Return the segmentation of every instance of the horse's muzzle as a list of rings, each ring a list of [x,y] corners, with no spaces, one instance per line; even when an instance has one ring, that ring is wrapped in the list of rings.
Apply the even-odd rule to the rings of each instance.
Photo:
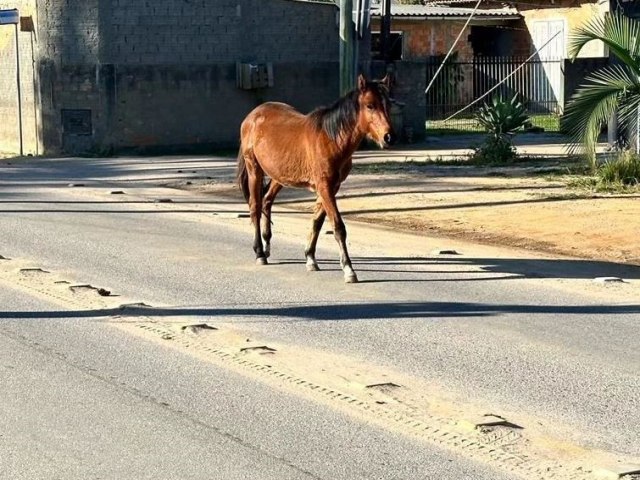
[[[397,138],[395,134],[391,132],[389,132],[384,135],[383,139],[385,143],[385,146],[390,146],[395,144],[397,140]]]

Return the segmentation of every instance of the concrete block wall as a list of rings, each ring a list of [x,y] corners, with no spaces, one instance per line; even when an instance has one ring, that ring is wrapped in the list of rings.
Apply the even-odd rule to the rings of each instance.
[[[38,0],[38,46],[40,58],[53,61],[57,64],[66,65],[80,65],[95,64],[99,62],[101,35],[99,20],[99,4],[104,3],[99,0],[66,1],[56,0]]]
[[[280,61],[284,62],[307,61],[325,62],[337,60],[339,52],[337,14],[337,9],[331,4],[309,4],[309,2],[299,2],[283,0],[266,1],[262,0],[249,0],[244,2],[243,9],[247,9],[247,22],[251,27],[249,33],[250,43],[246,46],[244,54],[249,57],[254,57],[258,61]]]
[[[242,53],[243,38],[240,34],[242,19],[242,5],[233,0],[219,0],[212,2],[205,0],[197,0],[190,2],[171,0],[158,0],[151,2],[138,2],[130,0],[110,0],[111,12],[105,12],[105,18],[101,22],[103,39],[107,40],[109,47],[103,49],[103,63],[134,65],[191,64],[236,61]]]
[[[426,131],[426,97],[424,93],[425,88],[426,70],[426,66],[424,62],[407,62],[399,62],[396,64],[397,86],[394,95],[397,99],[405,104],[403,112],[404,125],[412,129],[414,139],[418,140],[424,138]]]
[[[427,64],[423,61],[402,61],[395,63],[393,67],[395,82],[390,93],[393,99],[403,104],[402,115],[403,128],[411,128],[413,141],[424,139],[426,132],[426,97],[424,92],[426,87]],[[387,67],[380,61],[372,62],[372,75],[376,78],[381,78],[385,75]],[[404,131],[399,133],[402,142],[406,140]]]
[[[286,101],[303,111],[334,101],[338,94],[338,45],[337,9],[335,5],[285,0],[153,0],[85,0],[81,2],[64,2],[60,0],[40,0],[39,51],[38,69],[42,99],[42,135],[47,152],[80,152],[86,150],[154,149],[163,150],[236,145],[240,123],[253,107],[266,100]],[[236,66],[237,62],[273,62],[274,87],[256,90],[241,90],[236,87]],[[62,126],[61,112],[68,109],[90,111],[91,135],[70,135]]]

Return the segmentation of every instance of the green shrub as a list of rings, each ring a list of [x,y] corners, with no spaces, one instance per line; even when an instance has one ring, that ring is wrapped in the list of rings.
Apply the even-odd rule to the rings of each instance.
[[[599,166],[596,174],[599,185],[603,186],[610,185],[613,187],[636,187],[640,186],[640,156],[626,152],[621,154],[613,160],[610,160]]]
[[[489,136],[481,146],[476,148],[472,156],[471,161],[476,164],[496,165],[497,164],[512,163],[517,157],[517,153],[509,138]]]
[[[599,192],[634,193],[640,191],[640,156],[632,154],[628,152],[623,152],[616,157],[602,164],[597,167],[595,173],[590,176],[579,176],[570,181],[568,185],[571,187],[592,190]]]
[[[517,156],[516,150],[512,143],[512,136],[526,124],[529,120],[525,107],[518,99],[516,93],[511,100],[505,100],[500,96],[494,96],[490,104],[485,103],[476,114],[476,120],[490,134],[482,145],[476,149],[472,157],[472,162],[480,164],[494,164],[509,163],[515,160]]]
[[[493,97],[490,104],[485,103],[476,114],[476,120],[494,137],[506,137],[514,134],[526,124],[529,120],[525,107],[518,99],[517,93],[511,100],[505,100],[500,95]]]

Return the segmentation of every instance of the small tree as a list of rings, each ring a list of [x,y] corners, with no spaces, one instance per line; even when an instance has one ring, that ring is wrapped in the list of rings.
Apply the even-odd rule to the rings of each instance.
[[[587,43],[593,40],[601,40],[620,63],[604,67],[590,74],[585,78],[586,83],[582,85],[572,97],[566,108],[565,122],[571,136],[574,150],[578,147],[583,146],[593,171],[597,170],[595,149],[602,127],[612,116],[615,112],[619,112],[620,127],[628,132],[633,131],[636,126],[640,104],[640,23],[625,16],[620,12],[592,19],[572,33],[569,40],[569,55],[572,61]]]
[[[505,100],[500,96],[494,96],[490,104],[485,103],[475,115],[476,120],[490,135],[481,147],[474,152],[474,160],[484,163],[501,163],[513,160],[516,156],[516,151],[512,143],[512,138],[515,133],[524,126],[529,119],[524,106],[518,99],[517,93],[509,100]]]

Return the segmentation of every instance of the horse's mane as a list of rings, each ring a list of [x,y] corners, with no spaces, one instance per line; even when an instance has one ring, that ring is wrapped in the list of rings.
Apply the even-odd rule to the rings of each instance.
[[[309,114],[309,118],[318,129],[323,129],[332,140],[337,141],[343,136],[346,131],[352,130],[355,126],[359,112],[358,90],[352,90],[339,99],[331,105],[320,107],[314,110]]]

